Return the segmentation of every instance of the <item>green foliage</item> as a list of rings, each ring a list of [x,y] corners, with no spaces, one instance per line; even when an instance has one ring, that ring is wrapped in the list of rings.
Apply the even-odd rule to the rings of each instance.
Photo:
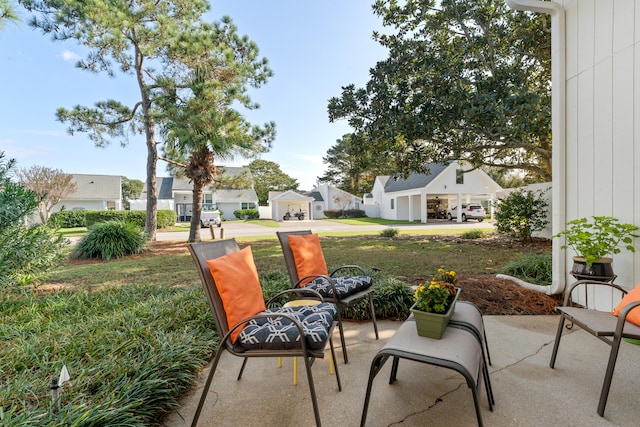
[[[248,165],[254,182],[254,188],[258,196],[260,206],[267,205],[269,191],[277,191],[282,192],[290,190],[297,190],[299,185],[298,181],[283,172],[278,164],[274,162],[259,159],[253,161]]]
[[[235,210],[233,215],[237,218],[242,219],[259,219],[259,211],[256,209],[242,209],[240,210]]]
[[[376,318],[381,319],[404,319],[408,316],[410,307],[413,303],[413,296],[410,288],[407,284],[397,280],[387,273],[383,272],[378,272],[372,275],[374,280],[373,286],[375,290],[373,295]],[[364,299],[348,307],[343,308],[341,312],[343,319],[352,319],[357,321],[370,320],[369,305],[368,299]]]
[[[32,294],[1,292],[0,297],[0,310],[3,320],[0,324],[0,335],[4,342],[0,349],[0,372],[4,373],[0,390],[0,424],[5,427],[42,426],[155,426],[165,413],[177,405],[177,400],[191,388],[201,370],[212,356],[218,341],[213,320],[200,284],[173,286],[146,283],[104,289],[78,290]],[[61,409],[59,413],[52,409],[49,386],[51,378],[58,375],[63,365],[67,366],[71,379],[61,395]]]
[[[130,210],[130,200],[134,200],[139,199],[142,191],[144,187],[144,182],[138,180],[122,177],[122,182],[121,186],[122,190],[122,194],[123,206],[125,210]]]
[[[499,233],[507,234],[521,241],[531,241],[533,232],[544,229],[549,222],[547,218],[548,212],[547,208],[548,204],[544,196],[545,191],[538,191],[524,190],[520,189],[512,192],[506,197],[500,199],[495,212],[496,228]]]
[[[634,237],[640,237],[633,232],[639,229],[637,225],[620,223],[617,218],[606,216],[595,216],[591,219],[583,218],[572,220],[567,223],[568,228],[560,232],[553,236],[554,238],[565,237],[567,243],[560,247],[563,249],[571,248],[580,256],[584,258],[587,265],[591,266],[597,259],[608,255],[620,253],[622,248],[635,253],[635,248],[632,243]]]
[[[177,218],[177,213],[173,210],[159,210],[157,213],[157,224],[158,228],[164,228],[172,226],[176,224]],[[144,212],[142,211],[136,211],[139,212]],[[146,212],[145,213],[146,216]]]
[[[40,225],[27,225],[26,221],[35,210],[41,199],[35,191],[27,189],[11,180],[11,171],[15,163],[14,160],[4,161],[4,152],[0,152],[0,289],[20,285],[25,285],[34,283],[45,278],[47,274],[65,258],[64,248],[68,242],[51,227]]]
[[[395,228],[387,228],[379,232],[380,237],[391,238],[395,237],[399,234],[399,230]]]
[[[501,273],[516,277],[527,282],[543,286],[551,285],[552,281],[552,253],[548,252],[543,254],[529,253],[523,254],[507,263],[500,271]]]
[[[80,240],[72,254],[76,258],[101,258],[107,261],[113,257],[118,258],[126,255],[135,254],[142,252],[146,242],[146,238],[141,229],[133,224],[115,220],[110,221],[101,222],[89,227],[89,233]]]
[[[476,229],[472,229],[474,230],[469,230],[464,232],[461,236],[463,239],[467,239],[469,240],[482,238],[484,236],[484,232],[482,230]]]
[[[373,5],[374,13],[381,18],[386,28],[374,34],[374,39],[389,51],[388,56],[371,68],[369,81],[360,89],[353,84],[343,84],[341,96],[330,99],[328,106],[330,122],[347,119],[356,138],[364,140],[363,151],[356,156],[370,155],[395,165],[396,171],[405,174],[415,171],[425,172],[425,165],[431,162],[445,163],[450,160],[466,159],[474,166],[502,166],[527,170],[539,180],[551,181],[551,110],[550,21],[546,15],[512,10],[503,0],[452,0],[441,2],[430,0],[400,2],[393,0],[376,0]]]
[[[367,216],[363,210],[349,209],[346,210],[326,210],[323,212],[326,217],[331,219],[346,218],[363,218]]]
[[[47,224],[54,225],[57,227],[64,228],[71,228],[86,227],[86,215],[87,211],[83,210],[69,210],[63,209],[59,211],[52,213]]]

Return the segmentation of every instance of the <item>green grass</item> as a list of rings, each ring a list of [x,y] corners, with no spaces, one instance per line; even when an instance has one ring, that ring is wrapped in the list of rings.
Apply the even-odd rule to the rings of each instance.
[[[48,284],[63,287],[64,291],[12,290],[0,295],[0,311],[3,317],[0,327],[0,423],[4,426],[67,426],[80,422],[84,425],[153,425],[176,404],[176,400],[188,390],[199,371],[211,356],[218,339],[204,293],[190,255],[174,255],[113,259],[108,262],[62,266],[50,275]],[[442,266],[460,273],[494,273],[516,256],[517,252],[467,243],[438,242],[417,236],[410,238],[383,238],[375,231],[366,236],[322,236],[321,241],[329,269],[347,263],[380,267],[383,273],[375,282],[381,286],[374,303],[382,318],[396,316],[410,305],[410,296],[392,277],[429,275]],[[251,244],[266,298],[289,286],[283,256],[273,232],[268,238],[238,238],[241,247]],[[64,389],[60,415],[53,410],[48,386],[52,377],[57,375],[65,363],[73,380]],[[366,307],[356,306],[348,315],[358,319],[367,315]]]

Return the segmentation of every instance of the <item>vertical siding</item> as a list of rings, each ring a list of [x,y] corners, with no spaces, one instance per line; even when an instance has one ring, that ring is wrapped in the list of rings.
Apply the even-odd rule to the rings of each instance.
[[[636,130],[640,122],[640,36],[640,0],[563,0],[562,4],[566,11],[566,152],[566,216],[568,220],[595,215],[613,215],[622,221],[640,225],[640,163],[640,139]],[[614,256],[614,269],[618,276],[617,283],[631,289],[640,279],[640,250],[638,254],[622,253]],[[571,265],[571,251],[566,251],[567,265]],[[634,244],[640,249],[640,238]],[[572,282],[573,278],[567,274],[567,281]]]

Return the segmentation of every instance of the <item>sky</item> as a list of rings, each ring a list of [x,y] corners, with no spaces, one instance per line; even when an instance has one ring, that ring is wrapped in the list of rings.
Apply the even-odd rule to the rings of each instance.
[[[250,91],[253,100],[261,105],[259,110],[239,110],[252,124],[276,123],[276,138],[269,153],[262,155],[262,159],[276,162],[286,174],[298,180],[301,190],[311,190],[326,168],[322,160],[329,148],[352,129],[344,121],[329,123],[327,109],[329,98],[341,96],[341,87],[352,83],[361,88],[369,80],[369,69],[386,57],[386,50],[372,39],[373,30],[382,30],[381,20],[371,11],[372,0],[211,0],[211,11],[204,17],[208,21],[220,20],[223,15],[230,15],[240,34],[245,34],[259,46],[261,56],[267,58],[274,75],[263,87]],[[146,181],[146,144],[141,136],[132,138],[125,148],[115,141],[105,148],[97,148],[84,133],[67,134],[66,125],[55,120],[55,112],[60,106],[69,109],[77,105],[92,107],[96,101],[112,99],[131,105],[137,100],[138,90],[133,76],[118,74],[114,78],[77,69],[74,64],[86,50],[73,41],[57,42],[27,25],[28,13],[19,8],[23,22],[17,25],[9,23],[0,32],[0,148],[8,158],[16,159],[16,168],[27,168],[37,165],[61,170],[65,173],[118,175]],[[159,161],[157,176],[168,176],[165,162]],[[250,160],[238,159],[223,163],[228,166],[246,165]]]

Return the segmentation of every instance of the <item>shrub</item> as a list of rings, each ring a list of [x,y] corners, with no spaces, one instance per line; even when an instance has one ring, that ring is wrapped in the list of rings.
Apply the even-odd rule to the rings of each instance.
[[[117,258],[127,255],[143,252],[146,239],[140,228],[133,224],[115,220],[113,221],[102,222],[89,227],[89,233],[80,240],[73,252],[72,256],[79,258],[101,258],[107,261],[113,257]]]
[[[362,218],[367,216],[363,210],[353,210],[326,210],[323,212],[326,217],[331,219],[344,218]]]
[[[379,272],[374,275],[374,287],[375,291],[373,295],[374,307],[377,319],[406,319],[409,314],[410,308],[413,304],[413,294],[409,286],[384,273]],[[364,320],[369,320],[370,318],[368,298],[361,300],[349,307],[342,309],[341,314],[343,319]]]
[[[484,234],[482,230],[475,229],[473,230],[469,230],[463,233],[461,237],[464,239],[476,239],[481,238],[485,235]]]
[[[530,253],[521,255],[508,263],[501,269],[501,273],[516,277],[527,282],[545,286],[551,285],[552,281],[552,253],[548,252],[543,254]]]
[[[507,197],[499,200],[495,214],[496,224],[496,228],[499,233],[507,234],[521,241],[531,241],[533,232],[541,230],[548,224],[547,215],[547,210],[548,204],[544,197],[544,191],[521,190],[510,193]]]
[[[36,192],[29,190],[9,179],[14,164],[14,160],[4,161],[4,153],[0,151],[0,288],[34,283],[44,277],[65,258],[64,247],[68,242],[52,228],[43,225],[27,226],[24,220],[35,211],[40,199]]]
[[[259,219],[259,211],[256,209],[243,209],[239,210],[236,210],[233,212],[235,217],[241,219]]]
[[[390,238],[392,238],[398,235],[399,234],[399,230],[395,228],[386,228],[379,233],[381,237]]]
[[[173,210],[159,210],[157,213],[157,228],[164,228],[172,226],[176,224],[177,218],[177,213]],[[146,211],[138,211],[142,212],[146,220]],[[144,221],[143,224],[144,227]]]
[[[60,211],[52,213],[48,221],[49,225],[61,228],[71,228],[86,227],[86,210],[61,210]]]

